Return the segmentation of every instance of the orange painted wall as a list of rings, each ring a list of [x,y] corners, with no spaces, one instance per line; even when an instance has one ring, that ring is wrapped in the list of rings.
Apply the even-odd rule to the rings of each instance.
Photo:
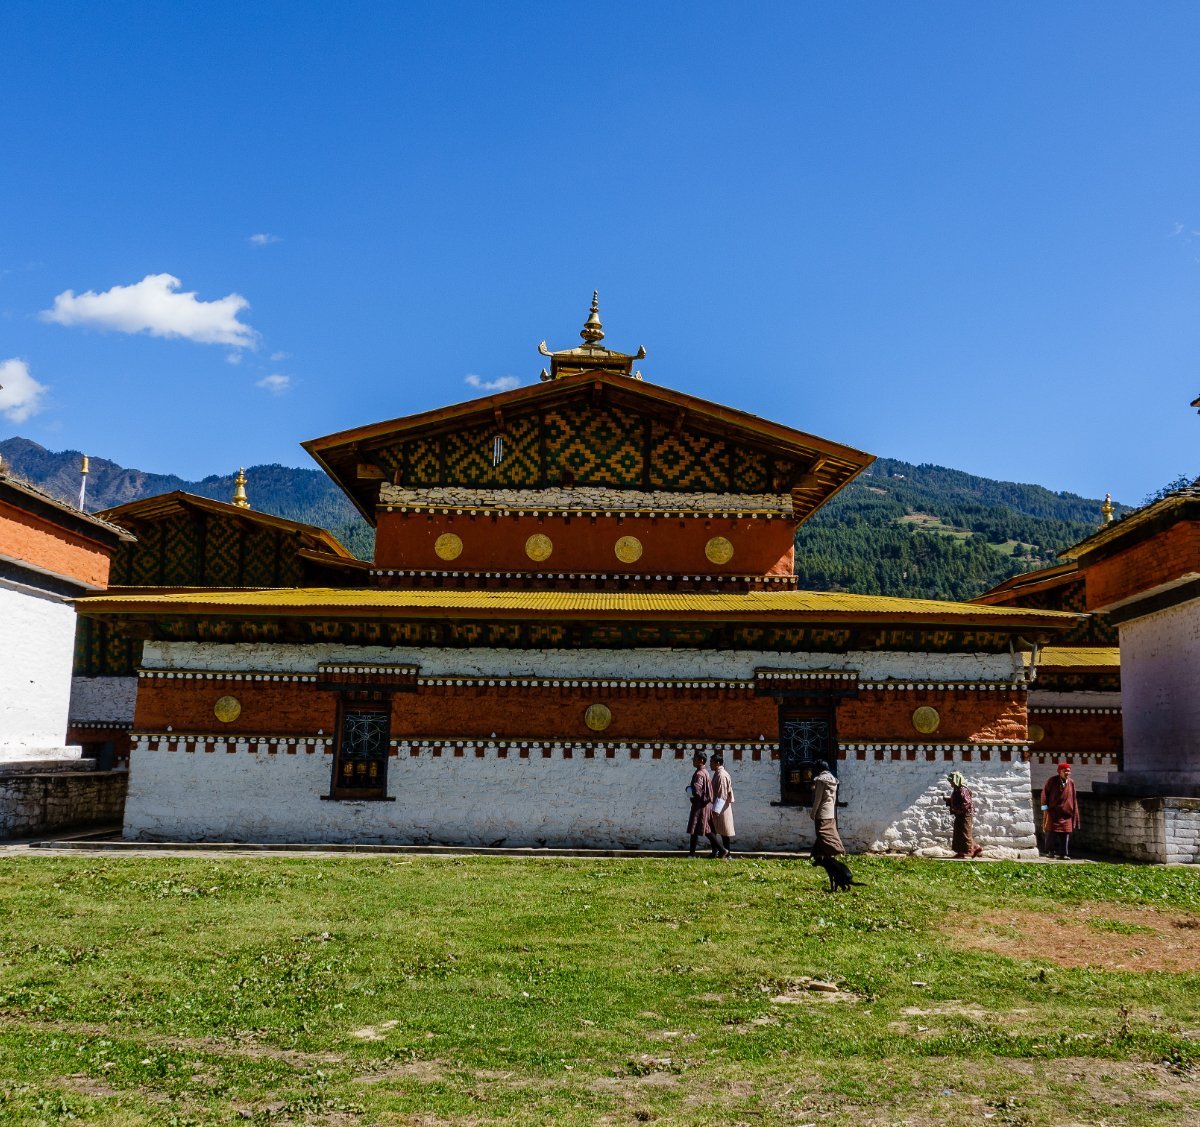
[[[410,570],[520,571],[531,572],[572,571],[636,574],[793,574],[793,524],[790,520],[742,518],[666,518],[564,515],[532,516],[459,515],[442,513],[408,513],[379,511],[375,555],[376,567]],[[718,535],[727,538],[734,547],[733,559],[720,566],[705,558],[705,542]],[[538,564],[529,559],[524,548],[528,537],[538,533],[549,536],[555,546],[550,558]],[[438,558],[433,546],[442,533],[455,533],[463,542],[462,554],[452,562]],[[616,558],[614,544],[623,536],[636,536],[643,544],[643,555],[634,563],[624,563]]]
[[[1200,571],[1200,521],[1180,521],[1157,535],[1110,557],[1086,566],[1086,587],[1088,610],[1103,607],[1176,579],[1190,572]]]
[[[756,740],[760,735],[770,740],[778,735],[778,705],[774,698],[743,691],[724,693],[700,690],[638,689],[613,692],[583,688],[551,689],[470,685],[421,687],[416,693],[396,693],[392,705],[392,736],[552,738]],[[232,735],[313,735],[319,730],[332,735],[337,722],[337,693],[298,682],[271,683],[144,678],[139,683],[135,720],[137,730],[163,732],[169,724],[175,733],[228,733]],[[837,704],[836,733],[843,742],[983,742],[1024,740],[1027,734],[1024,696],[1013,692],[866,692]],[[912,726],[912,711],[921,704],[931,704],[941,713],[941,726],[933,736],[921,736]],[[584,711],[595,702],[609,706],[613,722],[602,734],[584,724]],[[238,698],[242,713],[231,725],[216,721],[212,708],[225,694]]]
[[[161,733],[169,725],[178,733],[228,733],[232,735],[314,735],[320,730],[332,734],[337,716],[337,694],[316,690],[310,683],[290,682],[207,681],[152,678],[140,678],[135,707],[134,729]],[[222,696],[234,696],[243,707],[240,716],[233,723],[223,723],[215,718],[214,705]]]
[[[1102,753],[1119,754],[1122,748],[1122,718],[1120,713],[1068,713],[1056,714],[1034,713],[1029,720],[1042,728],[1046,736],[1035,745],[1037,752],[1052,755],[1075,753]]]
[[[107,586],[110,563],[110,549],[0,500],[0,553],[57,574],[71,577],[81,582],[101,587]]]
[[[970,691],[939,692],[926,690],[911,691],[867,691],[840,703],[837,712],[837,736],[843,741],[907,741],[966,742],[1019,741],[1027,738],[1026,697],[1016,692]],[[935,708],[941,717],[936,733],[924,737],[912,725],[912,713],[923,704]]]

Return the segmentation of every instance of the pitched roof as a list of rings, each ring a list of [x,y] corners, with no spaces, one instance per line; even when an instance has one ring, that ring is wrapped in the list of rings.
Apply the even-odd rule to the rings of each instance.
[[[1060,558],[1075,560],[1086,564],[1091,557],[1105,556],[1154,535],[1180,520],[1200,520],[1200,477],[1196,481],[1126,515],[1121,519],[1108,524],[1088,538],[1060,553]]]
[[[135,537],[125,529],[99,515],[89,514],[55,497],[22,478],[0,470],[0,499],[39,516],[43,519],[65,527],[80,535],[112,545],[120,541],[135,541]]]
[[[486,616],[491,619],[519,619],[529,617],[582,618],[708,618],[770,621],[935,623],[989,629],[1067,629],[1081,617],[1073,613],[975,605],[945,601],[817,592],[754,592],[730,594],[527,591],[291,588],[133,595],[119,594],[84,598],[77,607],[84,614],[148,614],[354,617],[367,613],[377,618]]]
[[[1082,578],[1074,561],[1064,563],[1018,574],[1007,579],[974,598],[971,602],[989,605],[1011,604],[1014,599],[1028,596],[1058,587]]]
[[[422,413],[363,426],[307,441],[301,444],[350,497],[370,523],[375,523],[375,503],[380,477],[359,478],[359,466],[373,450],[414,435],[453,431],[474,424],[485,423],[600,394],[613,403],[675,421],[686,418],[687,427],[731,437],[748,445],[789,457],[812,472],[794,493],[804,494],[796,513],[803,520],[875,459],[873,455],[775,423],[754,415],[611,371],[587,371]]]
[[[170,492],[132,501],[103,511],[102,516],[114,524],[148,522],[175,516],[190,509],[226,516],[276,530],[298,534],[304,547],[324,554],[359,563],[350,551],[343,546],[333,534],[317,526],[274,516],[252,509],[233,505],[180,490]]]
[[[1095,647],[1047,646],[1039,649],[1037,656],[1037,667],[1057,672],[1111,670],[1120,668],[1120,654],[1119,647]],[[1025,664],[1029,664],[1032,654],[1027,651],[1021,654]]]

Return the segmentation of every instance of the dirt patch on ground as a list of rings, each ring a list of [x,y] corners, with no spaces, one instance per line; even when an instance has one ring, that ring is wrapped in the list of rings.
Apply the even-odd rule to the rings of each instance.
[[[1052,962],[1065,967],[1095,967],[1112,971],[1163,971],[1180,973],[1200,971],[1200,917],[1178,912],[1100,903],[1090,903],[1044,911],[999,910],[983,915],[949,917],[941,927],[957,946]]]

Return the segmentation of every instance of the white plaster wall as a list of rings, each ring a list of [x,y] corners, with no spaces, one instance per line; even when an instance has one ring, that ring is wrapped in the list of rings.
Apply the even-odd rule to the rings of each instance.
[[[1084,755],[1073,753],[1044,754],[1035,753],[1030,756],[1029,766],[1033,790],[1039,794],[1049,779],[1057,774],[1057,763],[1070,762],[1072,769],[1071,775],[1076,785],[1077,791],[1090,792],[1096,782],[1107,783],[1111,775],[1118,770],[1117,755]],[[1036,722],[1036,717],[1031,717],[1032,721]]]
[[[60,599],[15,589],[0,580],[0,762],[40,748],[61,749],[66,734],[72,670],[76,616],[73,607]]]
[[[69,713],[72,723],[118,722],[133,723],[137,684],[137,676],[123,677],[77,677],[72,677]]]
[[[1146,771],[1191,772],[1200,777],[1200,598],[1120,625],[1125,771],[1137,773]]]
[[[196,743],[164,737],[150,751],[145,740],[132,751],[124,836],[137,840],[234,840],[268,842],[347,842],[675,849],[685,847],[688,804],[684,791],[692,772],[690,757],[633,758],[619,745],[613,757],[586,758],[579,746],[568,760],[558,744],[547,759],[538,744],[522,759],[515,744],[504,760],[487,744],[480,759],[471,745],[457,758],[449,747],[437,758],[426,748],[414,757],[403,742],[388,766],[388,793],[394,802],[322,801],[329,788],[332,757],[300,747],[295,753],[239,750],[181,750]],[[881,762],[872,759],[841,761],[839,826],[848,849],[949,854],[950,817],[940,797],[949,792],[945,774],[957,767],[967,774],[977,799],[976,838],[994,856],[1033,855],[1035,848],[1028,768],[1022,763]],[[728,763],[736,793],[734,812],[739,848],[796,850],[811,846],[813,825],[806,809],[770,805],[779,797],[778,762],[746,759]]]
[[[224,671],[316,672],[319,664],[417,664],[422,676],[467,675],[504,677],[717,678],[750,680],[756,668],[853,670],[869,680],[937,681],[956,680],[1011,681],[1014,668],[1007,654],[941,654],[852,651],[844,654],[796,653],[678,649],[574,650],[528,650],[477,648],[361,647],[332,644],[298,645],[146,642],[142,664],[147,669]]]

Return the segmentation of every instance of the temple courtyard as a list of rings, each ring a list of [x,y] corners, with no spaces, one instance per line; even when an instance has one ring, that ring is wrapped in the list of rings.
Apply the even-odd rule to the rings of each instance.
[[[830,896],[823,873],[799,859],[736,859],[733,863],[605,856],[528,858],[406,854],[148,854],[7,848],[0,873],[0,1121],[6,1124],[364,1124],[520,1123],[839,1124],[1190,1124],[1200,1116],[1200,881],[1194,867],[852,858],[860,888]]]

